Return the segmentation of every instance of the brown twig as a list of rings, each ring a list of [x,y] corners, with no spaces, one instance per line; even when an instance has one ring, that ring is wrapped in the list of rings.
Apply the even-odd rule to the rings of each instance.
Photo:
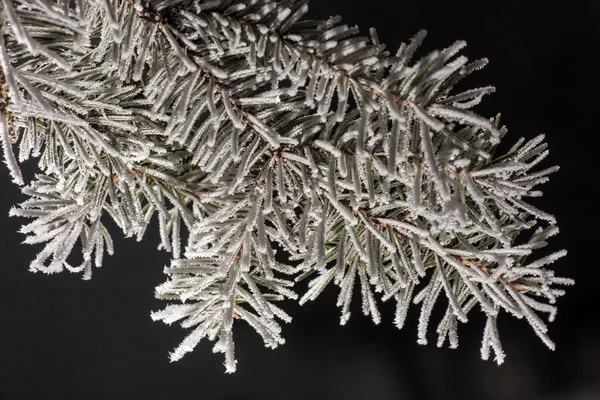
[[[353,210],[353,212],[356,216],[360,212],[368,219],[375,224],[385,228],[389,228],[393,230],[397,234],[400,239],[402,239],[405,237],[398,231],[397,227],[379,222],[377,218],[369,216],[367,210],[363,209],[359,209],[357,210]],[[477,261],[468,259],[458,256],[461,263],[468,266],[482,270],[487,276],[491,276],[492,274],[490,270],[487,266],[483,265]],[[504,275],[500,275],[496,281],[501,282],[507,283],[517,291],[525,291],[526,289],[518,283],[514,281],[511,281],[504,277]],[[405,220],[411,216],[410,212],[406,213],[400,222]],[[361,240],[366,236],[367,230],[361,235]]]
[[[473,267],[481,269],[489,278],[492,274],[489,268],[485,266],[474,260],[466,259],[462,257],[459,257],[462,264]],[[505,278],[502,273],[496,280],[498,282],[503,282],[508,284],[518,291],[522,291],[527,290],[517,283],[509,280]]]
[[[135,168],[131,169],[127,171],[133,176],[136,175],[139,177],[141,177],[145,175],[147,179],[151,181],[153,180],[157,180],[157,178],[156,178],[151,175],[147,173],[143,173],[143,172]],[[116,185],[119,181],[119,177],[115,174],[113,178],[113,181]]]

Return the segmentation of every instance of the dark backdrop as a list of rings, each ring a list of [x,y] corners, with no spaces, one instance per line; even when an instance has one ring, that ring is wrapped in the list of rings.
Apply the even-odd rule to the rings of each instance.
[[[338,326],[339,310],[334,306],[337,290],[331,286],[318,301],[299,308],[293,301],[285,304],[295,320],[283,328],[288,343],[275,350],[265,349],[259,337],[241,322],[235,331],[238,373],[225,375],[221,354],[211,354],[212,343],[202,342],[195,351],[176,363],[168,362],[168,354],[188,332],[179,327],[152,322],[148,313],[165,305],[152,297],[155,286],[163,281],[162,267],[169,262],[169,254],[157,252],[158,234],[149,232],[142,244],[115,236],[116,253],[88,282],[68,273],[50,276],[28,272],[28,265],[40,248],[22,244],[24,236],[16,232],[25,220],[7,217],[10,206],[22,199],[17,187],[11,184],[6,168],[0,168],[0,387],[0,399],[382,399],[529,399],[582,400],[600,399],[600,336],[598,312],[598,264],[592,261],[597,232],[597,194],[595,147],[598,125],[591,122],[597,112],[598,62],[592,61],[599,45],[600,3],[596,0],[575,0],[558,5],[540,1],[348,0],[313,0],[311,13],[320,17],[341,14],[348,24],[377,28],[381,39],[394,51],[422,27],[430,32],[420,55],[463,38],[469,43],[465,53],[470,59],[488,57],[491,65],[468,78],[465,88],[491,84],[497,87],[497,93],[487,97],[477,111],[489,117],[500,111],[510,131],[505,140],[512,145],[521,135],[530,138],[545,132],[551,152],[543,166],[558,164],[563,168],[542,188],[546,195],[535,204],[557,216],[561,232],[544,251],[569,250],[569,255],[553,265],[560,275],[573,277],[578,281],[559,302],[557,321],[550,324],[550,334],[558,346],[553,353],[542,344],[526,322],[504,315],[498,324],[508,358],[502,367],[480,360],[479,350],[484,320],[474,312],[468,324],[461,326],[459,350],[436,349],[433,331],[429,346],[416,345],[417,307],[410,310],[406,327],[401,332],[392,326],[393,309],[386,305],[380,327],[361,315],[359,302],[355,302],[353,316],[346,327]]]

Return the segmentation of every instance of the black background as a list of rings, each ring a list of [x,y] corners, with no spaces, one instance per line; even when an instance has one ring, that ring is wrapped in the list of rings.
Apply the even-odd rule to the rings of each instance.
[[[274,350],[265,349],[260,338],[245,324],[237,322],[234,333],[239,370],[231,376],[224,373],[221,354],[212,354],[212,343],[204,342],[180,361],[169,364],[168,353],[188,334],[178,326],[152,322],[149,313],[165,306],[153,296],[155,286],[164,281],[162,267],[169,262],[169,254],[157,251],[158,234],[150,228],[143,243],[123,239],[114,231],[116,254],[105,259],[104,268],[94,270],[92,281],[82,281],[79,275],[64,273],[50,276],[28,272],[28,265],[40,248],[20,243],[25,237],[17,232],[24,219],[7,217],[10,206],[24,199],[2,166],[0,175],[0,399],[399,399],[518,399],[585,400],[600,399],[600,346],[597,244],[597,126],[598,62],[594,60],[599,47],[600,1],[577,0],[555,4],[543,1],[344,0],[313,0],[310,14],[322,18],[339,14],[351,25],[359,25],[364,33],[376,26],[381,39],[393,52],[423,27],[430,33],[416,57],[464,38],[469,46],[461,52],[472,60],[488,56],[490,64],[463,82],[461,89],[494,84],[498,90],[474,110],[489,117],[501,111],[509,132],[502,146],[509,147],[521,136],[529,138],[545,132],[551,154],[542,166],[562,166],[542,188],[545,197],[533,203],[556,216],[561,231],[542,252],[546,254],[566,247],[570,254],[553,265],[559,275],[575,278],[577,282],[558,303],[559,311],[556,321],[549,325],[551,338],[558,344],[554,353],[545,347],[525,321],[503,315],[498,322],[507,358],[504,365],[481,361],[479,351],[484,322],[477,309],[459,331],[460,343],[458,350],[436,349],[433,329],[427,346],[416,345],[417,308],[411,308],[406,327],[400,331],[393,326],[393,304],[383,305],[383,323],[377,326],[360,314],[360,302],[354,301],[353,316],[345,327],[339,326],[339,310],[335,308],[336,288],[331,287],[315,302],[300,307],[292,301],[284,304],[295,320],[283,328],[288,343]]]

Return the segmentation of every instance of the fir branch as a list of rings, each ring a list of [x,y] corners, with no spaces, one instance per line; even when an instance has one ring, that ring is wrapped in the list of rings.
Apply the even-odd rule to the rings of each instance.
[[[341,324],[348,322],[354,284],[360,281],[363,312],[379,324],[378,298],[397,301],[395,326],[403,327],[410,303],[422,303],[417,342],[426,344],[430,315],[442,292],[448,300],[447,311],[437,328],[439,346],[458,347],[457,321],[466,322],[471,309],[478,303],[487,316],[481,352],[485,360],[493,347],[498,363],[505,359],[495,321],[501,310],[528,320],[543,342],[554,348],[536,311],[556,315],[555,301],[565,292],[553,286],[574,283],[543,267],[567,254],[563,250],[527,263],[526,258],[557,232],[554,217],[523,200],[542,195],[535,187],[546,182],[558,166],[532,171],[548,154],[543,134],[527,142],[522,138],[504,156],[491,156],[507,132],[497,118],[482,117],[470,110],[495,88],[482,87],[455,94],[450,90],[460,80],[487,64],[486,58],[472,62],[457,53],[467,44],[462,41],[412,60],[427,33],[420,31],[393,56],[371,30],[370,37],[359,36],[358,28],[341,24],[339,18],[320,21],[302,19],[308,11],[307,0],[111,0],[52,3],[29,0],[14,0],[2,5],[0,52],[2,142],[6,162],[15,182],[25,183],[17,165],[30,157],[38,157],[41,174],[21,190],[30,197],[10,214],[35,219],[21,229],[30,244],[48,242],[31,265],[31,270],[83,272],[84,279],[91,278],[92,252],[98,268],[105,251],[112,253],[112,240],[99,219],[106,212],[126,234],[141,240],[154,214],[159,219],[160,248],[174,253],[167,281],[156,289],[156,297],[172,302],[152,318],[194,329],[170,357],[177,361],[203,338],[217,341],[213,350],[225,353],[226,372],[236,371],[232,328],[235,321],[245,321],[260,334],[268,348],[284,343],[276,318],[288,322],[292,319],[273,302],[298,296],[291,289],[295,281],[314,276],[299,303],[315,300],[330,283],[340,287]],[[66,260],[79,240],[84,261],[75,268]],[[515,245],[517,236],[530,229],[536,229],[527,244]],[[289,264],[277,259],[275,247],[288,253]],[[186,246],[180,242],[185,229],[190,234]]]

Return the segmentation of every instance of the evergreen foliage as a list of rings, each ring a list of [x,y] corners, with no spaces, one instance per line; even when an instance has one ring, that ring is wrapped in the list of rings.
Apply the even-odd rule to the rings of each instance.
[[[501,310],[527,320],[544,343],[554,349],[539,311],[554,319],[556,298],[565,293],[556,286],[574,283],[544,267],[566,254],[565,250],[544,256],[531,256],[558,232],[554,217],[526,202],[558,167],[540,169],[536,166],[549,154],[543,135],[518,141],[505,155],[493,154],[507,132],[498,116],[486,119],[470,110],[495,88],[483,87],[459,93],[451,92],[457,82],[486,65],[487,59],[471,61],[458,53],[466,46],[464,40],[417,58],[415,52],[426,36],[423,30],[393,53],[386,49],[372,29],[368,38],[336,17],[324,21],[305,19],[308,0],[4,0],[1,4],[0,60],[1,66],[0,133],[6,166],[28,199],[10,210],[11,215],[33,219],[20,229],[29,244],[45,243],[29,269],[52,274],[67,270],[88,279],[113,249],[111,234],[102,222],[111,217],[125,235],[141,241],[151,219],[158,218],[161,241],[157,248],[172,252],[172,263],[165,268],[166,282],[156,288],[156,296],[169,303],[151,316],[168,324],[178,322],[192,331],[170,355],[172,361],[178,360],[204,338],[215,341],[214,351],[224,352],[226,372],[235,372],[233,329],[235,319],[250,324],[271,348],[284,343],[280,323],[292,320],[278,302],[286,298],[314,301],[327,286],[338,285],[342,325],[350,318],[353,287],[360,284],[363,313],[379,324],[378,301],[394,301],[397,306],[393,324],[402,329],[410,304],[420,304],[418,343],[426,345],[431,313],[436,302],[447,308],[436,329],[438,346],[458,347],[458,322],[467,322],[469,312],[478,307],[487,316],[481,352],[487,360],[492,349],[499,364],[505,359],[496,325]],[[40,172],[26,185],[18,164],[32,157],[38,159]],[[295,282],[310,277],[309,290],[300,295],[293,291]]]

